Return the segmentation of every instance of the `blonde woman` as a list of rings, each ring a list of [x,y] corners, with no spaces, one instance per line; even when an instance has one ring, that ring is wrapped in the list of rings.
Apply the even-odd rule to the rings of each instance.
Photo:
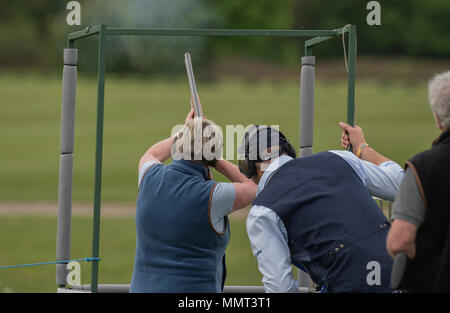
[[[220,129],[212,122],[206,119],[195,118],[193,109],[186,118],[183,130],[176,134],[151,146],[142,157],[139,163],[139,187],[136,216],[136,250],[135,263],[130,292],[176,292],[180,293],[205,292],[222,292],[226,276],[225,252],[230,236],[229,225],[227,215],[250,204],[256,195],[256,184],[241,174],[237,166],[220,158],[223,146]],[[231,183],[216,183],[208,174],[211,166],[229,179]],[[162,163],[172,156],[173,161],[168,165]]]

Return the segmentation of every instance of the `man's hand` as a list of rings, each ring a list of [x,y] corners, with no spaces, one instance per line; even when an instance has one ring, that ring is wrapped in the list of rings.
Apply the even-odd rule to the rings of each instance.
[[[341,122],[340,121],[339,125],[343,130],[342,134],[341,135],[341,144],[342,148],[347,149],[349,145],[350,144],[351,144],[353,149],[353,153],[355,153],[362,144],[366,143],[364,136],[364,134],[362,128],[358,126],[353,127],[345,123]]]
[[[361,145],[367,143],[365,140],[362,128],[358,126],[353,127],[340,121],[339,125],[343,130],[341,137],[341,146],[345,149],[347,149],[348,145],[351,144],[353,149],[353,153],[356,155]],[[367,146],[359,153],[358,157],[366,161],[379,165],[382,163],[390,160],[377,152],[371,147]]]

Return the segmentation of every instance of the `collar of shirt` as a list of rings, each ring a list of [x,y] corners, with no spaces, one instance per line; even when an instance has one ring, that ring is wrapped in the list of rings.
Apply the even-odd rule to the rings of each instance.
[[[189,160],[173,160],[171,164],[169,166],[173,167],[179,171],[189,175],[199,176],[203,176],[206,179],[208,175],[208,171],[205,166],[204,166],[197,162]]]
[[[257,195],[263,190],[268,178],[269,178],[272,173],[274,172],[281,166],[287,162],[293,159],[292,157],[286,155],[282,155],[273,160],[272,161],[264,172],[259,183],[258,184],[257,191]]]

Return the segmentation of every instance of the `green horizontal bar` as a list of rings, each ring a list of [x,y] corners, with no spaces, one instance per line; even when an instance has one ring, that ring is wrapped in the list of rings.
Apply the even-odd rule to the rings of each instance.
[[[84,29],[79,31],[73,32],[68,34],[68,40],[71,41],[87,37],[98,34],[100,31],[101,24],[96,26],[91,27],[87,27]]]
[[[349,32],[351,27],[350,26],[350,25],[346,27],[342,27],[334,30],[334,32],[333,36],[321,36],[312,38],[306,41],[305,42],[305,49],[312,47],[319,44],[320,43],[331,39],[342,35]]]
[[[341,28],[335,30],[335,36],[339,36],[343,34],[344,33],[349,33],[350,31],[350,29],[352,25],[349,24],[348,26],[345,26]]]
[[[321,42],[340,35],[344,32],[347,33],[349,28],[343,28],[345,27],[333,30],[271,30],[249,29],[166,29],[126,28],[111,28],[107,29],[107,35],[127,35],[150,36],[244,36],[267,37],[317,37],[310,40],[308,46],[312,46]],[[68,40],[71,41],[99,34],[101,25],[90,27],[88,27],[82,30],[74,32],[68,34]]]
[[[309,48],[328,40],[342,35],[342,34],[349,33],[351,27],[350,26],[340,28],[335,30],[334,29],[334,34],[331,36],[321,36],[315,37],[306,41],[305,42],[305,48]]]
[[[340,35],[344,32],[348,32],[348,28],[343,28],[332,30],[272,30],[250,29],[165,29],[129,28],[108,28],[106,34],[109,35],[126,35],[149,36],[240,36],[263,37],[317,37],[310,40],[311,46],[321,42]],[[74,32],[68,34],[68,40],[72,41],[99,34],[101,25],[90,27],[88,27],[82,30]]]
[[[332,38],[334,38],[334,35],[333,37],[327,36],[329,37],[315,37],[306,41],[305,44],[306,47],[311,47],[320,43],[328,40]]]
[[[334,36],[336,32],[335,30],[268,30],[246,29],[155,29],[133,28],[107,28],[107,35],[127,35],[150,36],[233,36],[278,37],[303,37],[326,36]]]

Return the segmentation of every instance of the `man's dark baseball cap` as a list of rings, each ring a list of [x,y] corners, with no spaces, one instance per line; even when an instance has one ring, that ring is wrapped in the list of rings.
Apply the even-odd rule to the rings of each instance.
[[[241,145],[238,149],[238,153],[242,156],[239,162],[239,167],[242,173],[243,173],[249,178],[256,175],[256,170],[255,163],[266,161],[285,153],[294,158],[297,156],[294,148],[283,134],[275,128],[265,126],[253,125],[245,134]]]

